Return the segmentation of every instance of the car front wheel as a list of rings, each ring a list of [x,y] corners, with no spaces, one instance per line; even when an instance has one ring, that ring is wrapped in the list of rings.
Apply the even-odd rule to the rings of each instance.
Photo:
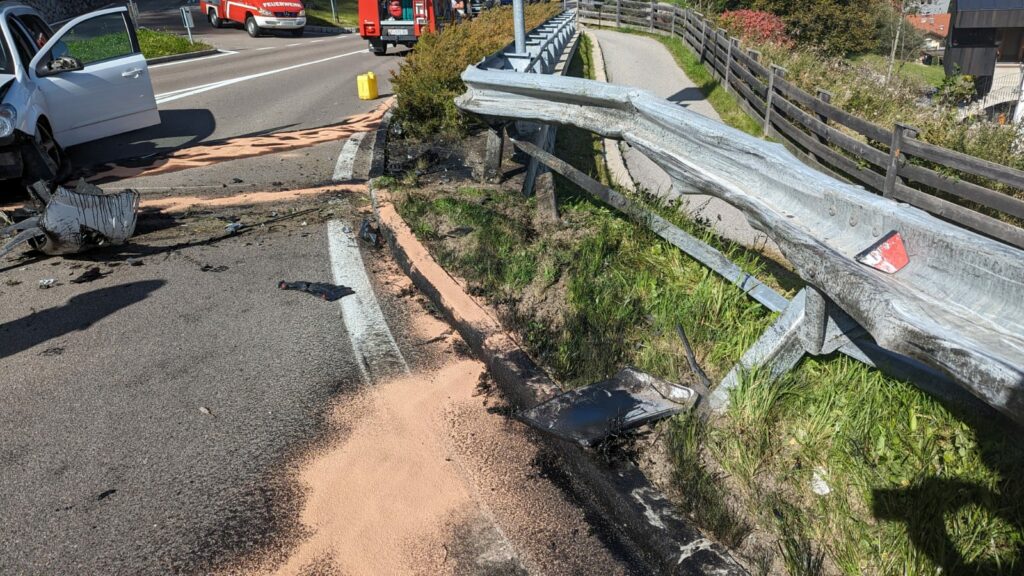
[[[211,9],[208,14],[208,20],[211,26],[215,28],[220,28],[223,26],[223,22],[219,17],[214,9]]]
[[[255,38],[261,35],[261,30],[254,17],[252,16],[248,16],[245,23],[246,30],[251,37]]]
[[[43,123],[39,123],[35,134],[24,158],[26,170],[24,176],[27,184],[31,184],[40,179],[55,183],[59,183],[70,174],[70,164],[63,149],[56,141],[49,126]]]

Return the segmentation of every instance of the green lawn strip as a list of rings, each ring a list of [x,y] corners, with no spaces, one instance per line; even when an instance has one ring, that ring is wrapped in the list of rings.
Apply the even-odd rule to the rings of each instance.
[[[307,0],[304,4],[306,8],[307,25],[332,27],[345,26],[355,26],[358,22],[358,3],[354,0],[335,0],[335,12],[338,20],[333,19],[330,0]]]
[[[140,28],[138,32],[139,41],[144,55],[148,59],[160,57],[194,52],[213,49],[211,45],[200,42],[190,43],[187,37],[169,33]]]
[[[894,69],[903,77],[909,80],[917,81],[937,88],[941,86],[946,76],[942,65],[926,65],[914,62],[897,62]],[[886,57],[875,54],[866,54],[849,58],[853,63],[867,65],[879,71],[887,71],[888,61]]]

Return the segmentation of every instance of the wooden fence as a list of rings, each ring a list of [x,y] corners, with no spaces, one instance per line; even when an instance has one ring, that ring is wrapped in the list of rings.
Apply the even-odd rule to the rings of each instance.
[[[995,183],[1024,192],[1024,171],[1008,167],[918,140],[915,128],[899,124],[891,128],[882,127],[848,113],[830,104],[831,94],[820,90],[813,95],[788,82],[785,69],[762,63],[758,51],[743,49],[738,41],[694,11],[667,4],[631,0],[593,1],[579,2],[579,18],[601,26],[629,27],[681,38],[726,90],[735,96],[744,110],[762,124],[765,136],[778,139],[808,163],[832,175],[864,186],[868,190],[917,207],[934,215],[1015,246],[1024,248],[1024,228],[1005,220],[1024,221],[1024,202],[1011,194],[968,181],[972,179]]]

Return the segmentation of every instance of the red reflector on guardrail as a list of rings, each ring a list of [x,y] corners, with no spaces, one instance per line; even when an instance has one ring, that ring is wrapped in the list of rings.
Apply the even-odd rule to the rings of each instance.
[[[870,247],[856,256],[857,261],[883,272],[892,274],[899,271],[910,262],[901,235],[896,231],[892,231]]]

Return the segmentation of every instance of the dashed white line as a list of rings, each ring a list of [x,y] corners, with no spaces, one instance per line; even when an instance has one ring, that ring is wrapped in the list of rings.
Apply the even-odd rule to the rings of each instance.
[[[314,40],[309,42],[309,44],[322,42],[323,40],[321,39],[319,40]]]
[[[253,51],[260,51],[271,50],[275,48],[274,46],[268,46],[266,47],[258,48]]]
[[[354,230],[340,221],[328,221],[328,242],[331,264],[335,283],[349,287],[355,293],[339,300],[343,319],[364,383],[368,385],[411,372],[387,324],[382,310],[376,297],[362,259]]]
[[[226,80],[215,82],[156,95],[156,102],[160,104],[184,98],[243,82],[326,62],[358,54],[367,53],[366,49],[356,51],[277,69]]]
[[[353,179],[353,174],[354,164],[360,144],[366,136],[367,132],[360,132],[351,135],[344,145],[336,163],[333,179],[336,182],[341,182],[348,181]]]
[[[302,44],[303,43],[291,43],[293,44],[288,44],[284,47],[289,47],[298,46]]]

